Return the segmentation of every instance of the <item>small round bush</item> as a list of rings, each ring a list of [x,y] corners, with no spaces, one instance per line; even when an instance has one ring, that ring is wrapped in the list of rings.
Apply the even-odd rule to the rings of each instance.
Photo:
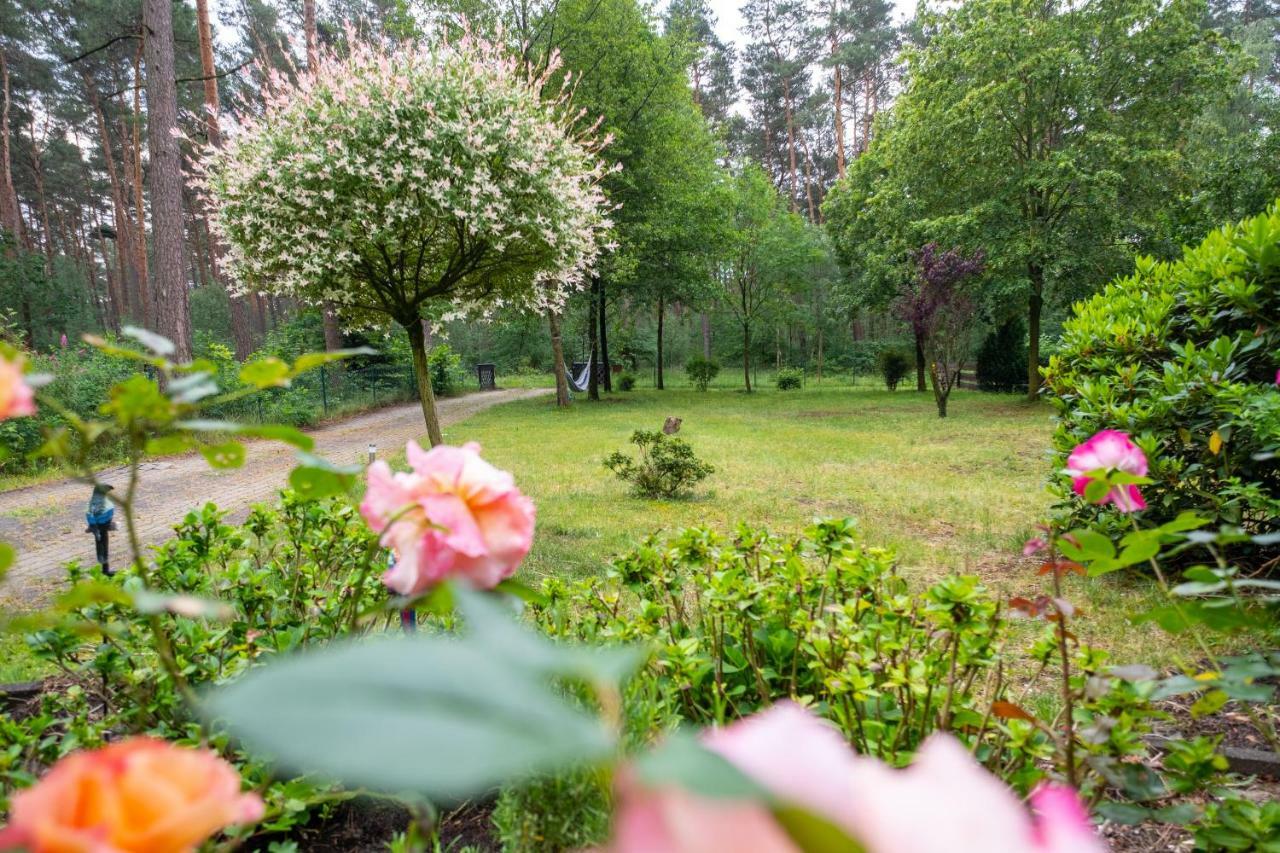
[[[630,440],[639,449],[639,456],[635,459],[621,452],[615,452],[604,460],[604,465],[620,479],[631,484],[636,495],[648,498],[675,498],[687,495],[695,485],[714,472],[714,467],[698,459],[690,445],[682,439],[656,431],[636,430]]]
[[[912,365],[911,359],[899,349],[887,348],[880,352],[878,359],[879,368],[887,389],[891,391],[895,391],[900,382],[907,376],[911,369]]]
[[[1026,369],[1027,347],[1025,326],[1019,318],[1005,322],[988,334],[977,352],[976,363],[977,382],[981,390],[1008,393],[1026,389]]]
[[[1060,414],[1054,442],[1060,466],[1073,447],[1103,428],[1128,431],[1150,460],[1152,484],[1141,488],[1153,519],[1167,519],[1189,509],[1217,523],[1240,525],[1250,532],[1274,530],[1280,507],[1280,323],[1280,206],[1273,206],[1265,215],[1215,231],[1177,262],[1163,263],[1147,258],[1138,259],[1133,275],[1116,280],[1091,299],[1078,304],[1063,329],[1062,347],[1045,370],[1048,395]],[[1068,483],[1058,482],[1064,505],[1082,518],[1099,511],[1071,498]]]
[[[631,373],[624,373],[618,376],[618,385],[620,390],[626,392],[634,390],[637,380],[635,375]]]
[[[685,369],[686,374],[698,390],[707,391],[709,384],[713,381],[720,371],[720,365],[715,361],[698,356],[690,359],[686,362]]]
[[[803,370],[798,368],[784,368],[779,370],[776,376],[776,387],[780,390],[796,390],[802,387],[804,374]]]

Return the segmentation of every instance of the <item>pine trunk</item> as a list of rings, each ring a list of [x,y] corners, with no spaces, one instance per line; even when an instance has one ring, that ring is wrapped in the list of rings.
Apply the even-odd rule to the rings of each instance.
[[[0,103],[0,227],[9,232],[15,241],[10,253],[16,253],[16,248],[21,245],[23,239],[21,216],[12,176],[10,141],[10,117],[11,95],[8,67],[3,50],[0,48],[0,88],[2,92]]]
[[[85,71],[83,78],[91,106],[94,112],[101,142],[102,152],[109,180],[115,236],[115,258],[117,272],[113,297],[116,301],[115,314],[118,322],[135,315],[131,300],[137,289],[138,270],[135,264],[136,257],[133,246],[132,227],[128,220],[123,187],[117,167],[104,112],[101,106],[96,87],[89,74]],[[102,247],[104,262],[109,263],[104,243]],[[99,229],[100,241],[105,239]]]
[[[187,284],[183,270],[183,243],[182,166],[177,131],[177,109],[171,0],[144,0],[144,24],[146,46],[149,165],[148,184],[152,222],[154,260],[151,267],[155,331],[174,341],[176,360],[190,361],[192,351]]]
[[[844,178],[846,174],[846,158],[844,140],[843,94],[842,70],[840,64],[835,64],[833,71],[833,106],[836,161],[838,178]],[[834,59],[838,49],[837,38],[833,29],[830,36],[830,43],[831,55]]]
[[[144,22],[142,39],[134,59],[133,114],[130,132],[122,137],[126,144],[122,152],[131,178],[135,215],[134,226],[134,247],[140,274],[138,281],[138,305],[141,323],[149,328],[153,323],[147,236],[145,225],[146,219],[141,156],[141,130],[142,124],[141,91],[142,84],[141,65],[148,38],[145,4],[144,0]],[[131,138],[131,144],[126,143]]]

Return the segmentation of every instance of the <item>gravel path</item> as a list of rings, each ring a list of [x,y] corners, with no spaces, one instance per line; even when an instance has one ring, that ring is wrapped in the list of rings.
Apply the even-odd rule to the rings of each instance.
[[[247,441],[246,463],[238,469],[212,471],[201,455],[193,454],[143,463],[137,514],[143,544],[158,544],[172,536],[172,527],[191,510],[210,500],[229,511],[233,520],[243,519],[252,504],[272,499],[296,463],[292,449],[277,442]],[[0,603],[29,606],[43,600],[62,583],[62,565],[73,559],[94,560],[93,538],[85,532],[84,514],[90,491],[85,483],[70,479],[0,493],[0,538],[18,547],[18,558],[0,592]],[[315,453],[337,463],[364,462],[368,443],[377,444],[381,456],[399,452],[409,440],[425,438],[421,407],[416,403],[375,411],[321,427],[309,432],[315,440]],[[540,389],[511,389],[438,400],[436,409],[445,428],[494,405],[549,393]],[[128,552],[123,529],[112,535],[112,556],[122,564]],[[122,489],[128,472],[123,467],[102,471],[99,478]]]

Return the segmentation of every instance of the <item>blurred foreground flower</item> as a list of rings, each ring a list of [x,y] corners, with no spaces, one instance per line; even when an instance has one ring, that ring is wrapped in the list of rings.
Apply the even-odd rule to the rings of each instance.
[[[233,767],[211,751],[185,748],[141,736],[98,749],[74,753],[58,762],[33,788],[18,793],[13,799],[10,825],[0,832],[0,850],[24,850],[34,853],[185,853],[229,825],[253,823],[263,816],[264,804],[256,794],[241,793],[241,778]]]
[[[829,823],[870,853],[1100,853],[1103,848],[1073,790],[1058,786],[1043,786],[1031,795],[1034,816],[1003,783],[983,769],[953,737],[935,734],[923,745],[910,769],[895,770],[874,759],[855,755],[835,729],[795,704],[783,703],[706,736],[703,744],[768,791],[773,803],[696,796],[674,786],[646,787],[629,771],[621,775],[620,802],[610,853],[706,853],[721,849],[742,853],[792,853],[801,849],[777,818],[778,811],[800,809]]]
[[[25,382],[23,367],[24,360],[20,354],[9,358],[0,353],[0,420],[16,417],[35,415],[36,411],[33,389]]]
[[[477,588],[490,589],[514,573],[531,548],[535,516],[534,504],[516,488],[512,474],[498,469],[479,457],[480,446],[472,442],[462,447],[441,445],[426,451],[412,441],[406,446],[411,472],[392,473],[387,463],[378,460],[368,469],[366,494],[360,510],[374,531],[382,534],[381,543],[395,551],[396,565],[383,576],[387,585],[400,595],[416,595],[450,577],[460,577]]]
[[[1092,479],[1089,474],[1095,471],[1118,471],[1137,476],[1146,476],[1148,469],[1147,460],[1143,452],[1126,433],[1114,430],[1103,430],[1074,448],[1067,461],[1067,467],[1073,478],[1073,489],[1077,495],[1084,496],[1087,488]],[[1146,508],[1146,503],[1136,485],[1117,485],[1108,490],[1104,496],[1096,502],[1103,505],[1111,503],[1121,512],[1131,512]]]

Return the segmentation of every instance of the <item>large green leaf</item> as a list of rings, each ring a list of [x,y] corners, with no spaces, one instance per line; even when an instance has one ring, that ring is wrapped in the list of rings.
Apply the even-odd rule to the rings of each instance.
[[[439,800],[458,800],[510,780],[578,764],[608,761],[616,755],[616,737],[606,725],[570,701],[556,680],[569,675],[595,681],[620,677],[624,652],[603,653],[555,643],[514,623],[504,609],[478,593],[454,590],[469,627],[466,636],[395,636],[335,645],[268,664],[210,695],[204,704],[207,715],[225,721],[235,735],[293,771],[318,774],[346,783],[389,791],[412,791]],[[640,657],[632,650],[625,658],[633,668]]]

